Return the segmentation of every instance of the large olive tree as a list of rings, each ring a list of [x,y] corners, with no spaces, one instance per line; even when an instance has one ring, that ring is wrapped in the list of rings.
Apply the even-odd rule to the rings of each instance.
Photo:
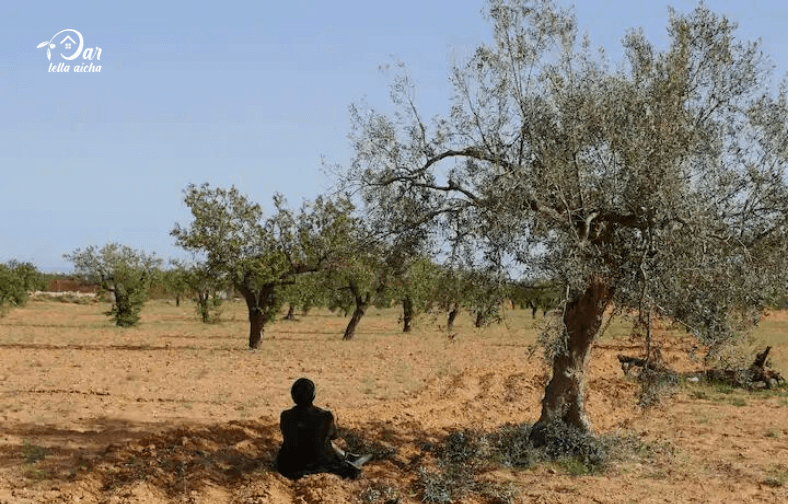
[[[342,227],[350,208],[342,201],[334,202],[321,198],[310,204],[305,204],[297,214],[289,210],[281,196],[274,196],[275,213],[265,219],[260,205],[252,202],[236,188],[212,188],[207,183],[200,186],[190,185],[185,189],[185,202],[191,211],[194,220],[186,228],[177,223],[171,233],[179,246],[202,257],[209,271],[225,276],[246,301],[250,320],[249,347],[255,349],[260,347],[265,324],[274,319],[285,298],[282,294],[283,287],[293,283],[296,276],[317,272],[336,246],[339,238],[336,230]]]
[[[428,123],[420,116],[408,77],[396,78],[392,89],[396,113],[389,115],[352,106],[355,156],[346,179],[361,186],[376,218],[395,220],[395,227],[426,226],[455,249],[477,246],[476,256],[496,261],[507,257],[561,283],[566,296],[552,356],[553,374],[546,388],[535,436],[549,423],[561,421],[585,430],[590,427],[584,412],[584,376],[591,349],[597,337],[605,310],[613,304],[673,318],[685,324],[700,340],[712,346],[733,336],[774,293],[785,287],[788,202],[785,167],[788,160],[788,107],[785,89],[776,94],[768,90],[769,65],[756,42],[739,42],[732,22],[700,5],[688,15],[670,11],[668,48],[660,51],[635,29],[623,39],[625,59],[613,68],[585,40],[577,41],[575,16],[548,0],[491,0],[486,10],[493,27],[492,42],[479,45],[472,57],[452,70],[451,110]]]

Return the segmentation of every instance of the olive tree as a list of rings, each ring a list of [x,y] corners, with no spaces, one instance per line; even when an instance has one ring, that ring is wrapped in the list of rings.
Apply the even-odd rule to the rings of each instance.
[[[174,296],[176,307],[179,307],[182,298],[190,294],[190,288],[188,280],[189,274],[189,270],[187,266],[181,262],[176,260],[170,260],[170,267],[162,271],[159,279],[161,283],[161,287],[165,293]]]
[[[395,271],[394,282],[394,296],[402,302],[402,314],[403,332],[410,332],[416,317],[431,310],[436,301],[435,292],[443,287],[438,284],[440,269],[429,257],[409,257],[398,261],[400,265]]]
[[[346,315],[351,315],[343,335],[343,340],[352,340],[355,336],[358,325],[371,306],[386,307],[392,303],[391,293],[392,271],[386,261],[386,249],[381,243],[376,241],[370,231],[360,219],[354,218],[344,230],[344,239],[342,245],[321,274],[322,279],[327,298],[327,306],[332,311],[340,311]]]
[[[214,323],[219,321],[222,296],[229,285],[223,274],[213,271],[204,263],[190,263],[179,260],[171,260],[171,267],[162,272],[162,283],[167,291],[176,296],[176,306],[179,306],[181,296],[188,295],[193,296],[197,313],[202,323]]]
[[[150,288],[159,271],[162,261],[153,254],[149,254],[118,243],[108,243],[100,249],[94,246],[76,250],[70,254],[65,254],[64,258],[73,263],[76,274],[87,281],[98,284],[102,291],[110,293],[114,299],[111,310],[105,314],[114,318],[116,325],[120,327],[130,327],[137,324],[141,309],[147,299]]]
[[[322,279],[319,275],[302,275],[295,278],[295,283],[284,286],[282,290],[282,297],[284,302],[288,303],[288,309],[283,318],[285,320],[296,320],[296,309],[300,310],[304,316],[313,308],[326,306],[327,302],[327,296]]]
[[[29,291],[44,288],[40,273],[33,264],[12,260],[4,264],[0,264],[0,316],[2,316],[9,307],[24,305],[27,300]]]
[[[429,122],[421,117],[407,73],[401,72],[391,85],[395,113],[389,115],[357,106],[352,106],[354,159],[345,178],[360,187],[376,218],[397,219],[397,226],[426,226],[454,249],[477,246],[477,255],[494,261],[504,256],[566,287],[550,356],[553,372],[545,390],[540,419],[532,432],[536,440],[547,424],[563,422],[587,431],[590,426],[584,411],[584,373],[606,309],[613,305],[678,320],[711,348],[739,333],[747,321],[786,285],[788,118],[787,86],[775,93],[769,89],[769,65],[757,42],[739,41],[735,23],[701,5],[686,15],[670,10],[667,49],[659,50],[638,30],[631,30],[623,40],[625,58],[613,68],[585,39],[577,40],[575,15],[549,0],[490,0],[486,11],[493,28],[491,43],[481,43],[471,57],[452,68],[451,110]]]
[[[297,276],[317,272],[328,258],[336,242],[335,228],[340,227],[349,210],[342,200],[335,202],[321,198],[310,204],[305,204],[297,214],[288,209],[284,200],[279,194],[274,197],[275,213],[265,219],[260,205],[252,202],[236,188],[212,188],[207,183],[200,186],[190,185],[185,189],[185,202],[191,211],[193,220],[186,228],[177,223],[171,233],[178,245],[190,252],[203,256],[206,266],[213,272],[221,272],[246,301],[250,320],[249,347],[255,349],[261,346],[265,323],[273,320],[284,300],[281,289],[294,282]]]

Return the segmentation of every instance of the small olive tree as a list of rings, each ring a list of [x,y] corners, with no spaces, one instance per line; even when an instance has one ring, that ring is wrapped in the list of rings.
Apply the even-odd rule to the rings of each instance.
[[[453,249],[477,246],[477,256],[500,258],[489,246],[566,287],[550,357],[554,371],[545,389],[541,417],[532,432],[537,440],[548,424],[562,422],[586,431],[590,427],[584,409],[586,367],[606,309],[612,305],[649,314],[652,310],[681,322],[711,348],[739,333],[753,314],[786,288],[788,231],[788,83],[777,94],[768,90],[769,66],[757,43],[737,40],[734,23],[701,5],[688,15],[670,11],[668,49],[659,51],[639,30],[632,31],[624,38],[625,60],[614,69],[584,40],[578,42],[574,14],[549,0],[489,0],[486,12],[493,26],[492,42],[479,45],[472,56],[452,69],[451,111],[427,123],[420,116],[407,75],[395,79],[392,92],[396,113],[388,115],[353,106],[355,157],[345,178],[361,190],[378,219],[395,219],[399,227],[427,226]]]
[[[183,297],[190,295],[190,287],[188,283],[189,270],[187,266],[181,262],[176,260],[170,260],[170,267],[162,271],[159,280],[162,290],[175,298],[176,307],[179,307]]]
[[[12,260],[4,264],[0,264],[0,317],[4,314],[8,308],[18,306],[24,305],[27,300],[30,291],[40,289],[44,287],[41,275],[33,264],[29,263]]]
[[[435,292],[443,287],[438,282],[440,271],[439,267],[428,257],[410,257],[399,260],[400,265],[395,270],[393,285],[394,297],[400,300],[402,307],[402,316],[403,332],[411,332],[412,328],[417,317],[432,310],[436,301]]]
[[[139,314],[148,296],[149,290],[158,273],[162,261],[153,254],[149,254],[118,243],[108,243],[100,249],[94,246],[76,250],[70,254],[65,254],[64,258],[73,263],[76,274],[88,281],[98,284],[102,291],[110,293],[114,300],[111,309],[106,314],[114,318],[116,325],[120,327],[130,327],[136,325],[139,320]]]
[[[192,264],[178,260],[171,260],[171,267],[162,272],[162,284],[169,293],[176,296],[176,306],[179,306],[181,296],[190,296],[194,298],[197,315],[203,323],[218,323],[221,313],[222,297],[229,285],[223,274],[212,271],[205,264],[199,263]]]

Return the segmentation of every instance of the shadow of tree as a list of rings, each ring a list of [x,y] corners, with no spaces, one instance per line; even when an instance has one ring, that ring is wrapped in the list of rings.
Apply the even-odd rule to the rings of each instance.
[[[147,436],[153,431],[161,430],[165,425],[158,423],[137,423],[114,419],[97,419],[88,421],[78,428],[67,428],[29,423],[5,424],[3,430],[6,439],[15,439],[21,442],[0,445],[0,470],[19,468],[23,475],[40,479],[70,480],[74,478],[80,470],[92,467],[94,461],[106,450],[108,445],[113,442],[125,443]]]
[[[273,419],[248,420],[209,425],[186,425],[170,428],[160,423],[138,423],[115,419],[96,419],[79,428],[61,428],[28,424],[20,424],[4,428],[5,434],[23,442],[0,447],[0,470],[19,472],[21,487],[27,479],[54,482],[69,482],[89,479],[105,492],[144,482],[156,487],[171,498],[200,490],[208,484],[231,489],[265,479],[275,472],[274,459],[281,443],[278,422]],[[406,444],[422,445],[439,434],[379,421],[371,421],[358,427],[340,430],[349,451],[374,455],[371,464],[387,461],[400,470],[409,471],[418,460],[409,461],[397,456],[400,448]]]
[[[98,479],[105,490],[145,480],[170,495],[181,494],[210,483],[222,486],[233,486],[255,475],[273,470],[273,461],[280,442],[278,424],[272,422],[240,421],[204,426],[186,425],[166,430],[165,424],[149,423],[137,423],[114,419],[99,419],[86,424],[84,428],[74,429],[25,424],[4,427],[4,435],[14,437],[22,442],[0,446],[0,470],[17,472],[28,479],[52,481],[73,481],[83,477]]]

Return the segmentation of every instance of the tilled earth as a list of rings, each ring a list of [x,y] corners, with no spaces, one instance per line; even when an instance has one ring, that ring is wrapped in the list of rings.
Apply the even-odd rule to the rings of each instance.
[[[452,341],[437,329],[438,321],[425,317],[411,335],[399,333],[395,311],[373,312],[362,321],[356,341],[340,341],[345,319],[321,312],[268,327],[261,351],[245,349],[246,325],[242,306],[227,304],[223,324],[199,325],[191,306],[176,307],[166,302],[150,302],[139,328],[118,330],[101,314],[106,305],[31,302],[0,319],[0,503],[272,503],[417,502],[440,499],[425,490],[425,476],[441,469],[436,448],[453,432],[492,433],[504,426],[535,422],[548,370],[532,347],[535,331],[528,311],[511,311],[506,324],[477,331],[463,318]],[[523,470],[489,462],[475,467],[476,490],[443,496],[456,502],[788,502],[788,390],[753,393],[688,383],[672,390],[658,405],[645,409],[638,406],[640,385],[624,376],[615,355],[640,353],[638,341],[607,336],[593,351],[589,375],[587,408],[596,433],[604,437],[626,439],[629,447],[590,475],[565,464],[540,463]],[[348,482],[331,475],[308,476],[293,483],[271,469],[281,439],[277,424],[280,410],[290,407],[289,386],[299,376],[308,376],[318,384],[317,404],[334,410],[346,447],[375,454],[360,478]],[[659,339],[666,364],[679,371],[700,366],[686,357],[693,344],[689,338],[661,330]],[[774,360],[785,359],[787,344],[773,349]],[[788,317],[779,312],[772,317],[788,329]]]

